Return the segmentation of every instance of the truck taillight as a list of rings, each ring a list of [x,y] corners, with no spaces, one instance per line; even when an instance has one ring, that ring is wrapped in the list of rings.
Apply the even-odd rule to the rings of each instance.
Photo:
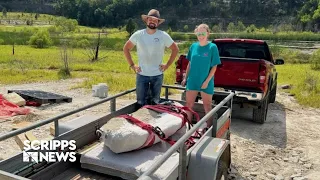
[[[259,77],[259,82],[260,84],[264,84],[266,81],[266,66],[261,64],[260,66]]]

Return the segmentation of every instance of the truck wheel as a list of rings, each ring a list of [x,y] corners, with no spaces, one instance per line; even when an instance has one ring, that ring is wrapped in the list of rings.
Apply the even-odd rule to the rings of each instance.
[[[274,103],[276,99],[277,85],[277,81],[275,85],[275,86],[270,93],[270,98],[269,102],[272,103]]]
[[[255,122],[259,122],[257,123],[263,124],[266,120],[268,109],[268,107],[269,95],[267,95],[261,104],[261,106],[257,109],[253,109],[253,121]]]
[[[220,161],[218,165],[218,169],[217,173],[216,180],[227,180],[228,178],[228,168],[226,164],[224,163],[226,162]]]

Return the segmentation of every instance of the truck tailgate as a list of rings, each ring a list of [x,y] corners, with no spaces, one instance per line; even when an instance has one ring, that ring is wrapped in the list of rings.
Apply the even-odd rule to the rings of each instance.
[[[257,89],[259,81],[259,71],[260,61],[256,59],[252,59],[236,58],[229,57],[227,58],[221,57],[221,62],[222,64],[218,66],[215,76],[215,86],[220,87],[235,87],[240,88],[238,87],[245,88],[252,88]]]

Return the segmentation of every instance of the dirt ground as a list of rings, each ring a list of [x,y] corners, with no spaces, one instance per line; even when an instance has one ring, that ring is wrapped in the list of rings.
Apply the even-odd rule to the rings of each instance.
[[[251,122],[252,109],[241,109],[235,105],[232,117],[231,130],[232,162],[232,169],[230,173],[230,179],[243,180],[259,179],[296,180],[306,180],[304,179],[316,180],[320,179],[320,110],[316,109],[303,107],[298,104],[293,97],[285,93],[278,91],[276,103],[270,104],[266,123],[262,125]],[[72,80],[64,80],[53,82],[25,84],[5,86],[0,86],[0,93],[5,93],[9,90],[15,89],[30,90],[40,90],[57,93],[63,95],[68,96],[73,98],[72,103],[64,103],[47,105],[36,108],[31,108],[33,113],[26,116],[17,116],[7,119],[0,119],[0,135],[10,131],[13,123],[24,121],[34,122],[46,119],[71,110],[81,107],[99,100],[97,97],[92,97],[91,91],[80,89],[71,89],[73,86],[82,81],[82,79],[74,79]],[[21,152],[13,137],[4,141],[0,142],[0,158],[5,159]],[[109,102],[68,117],[64,118],[63,121],[69,120],[84,114],[89,114],[102,116],[109,111]],[[49,135],[50,124],[32,131],[37,138],[47,138]],[[132,102],[133,94],[132,96],[117,101],[117,109]]]

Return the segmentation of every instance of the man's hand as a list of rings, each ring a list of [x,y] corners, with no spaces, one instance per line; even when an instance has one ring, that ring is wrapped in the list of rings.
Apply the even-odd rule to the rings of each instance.
[[[163,64],[159,65],[160,72],[161,71],[163,72],[168,69],[169,66],[166,64],[164,65]]]
[[[204,81],[201,87],[201,89],[206,89],[208,86],[208,81]]]
[[[181,84],[183,87],[186,85],[186,79],[182,79],[184,80],[181,82]]]
[[[139,66],[135,65],[131,66],[130,68],[134,70],[135,73],[140,73],[141,72],[141,68]]]

